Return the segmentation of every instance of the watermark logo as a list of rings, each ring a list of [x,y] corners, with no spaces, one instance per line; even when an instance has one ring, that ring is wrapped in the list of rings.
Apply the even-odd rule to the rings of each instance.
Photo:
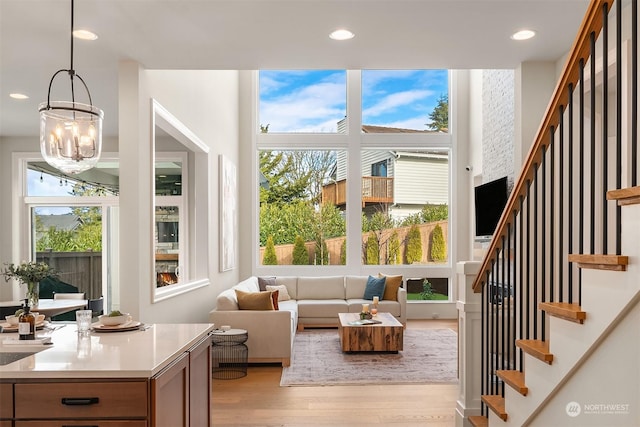
[[[573,417],[577,417],[581,412],[581,405],[575,401],[571,401],[566,405],[565,410],[568,416]]]
[[[571,417],[576,417],[581,414],[586,415],[628,415],[630,412],[630,405],[626,403],[589,403],[581,404],[572,400],[565,407],[566,414]]]

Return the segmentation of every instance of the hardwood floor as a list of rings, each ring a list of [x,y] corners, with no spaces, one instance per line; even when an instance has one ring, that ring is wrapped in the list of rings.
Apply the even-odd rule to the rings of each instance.
[[[281,367],[274,365],[261,366],[250,366],[246,377],[234,380],[213,380],[212,414],[214,426],[284,426],[341,426],[386,425],[397,427],[419,426],[450,427],[455,425],[454,413],[458,389],[457,384],[449,385],[380,385],[370,386],[280,387]],[[409,320],[406,328],[449,328],[457,331],[457,320]]]

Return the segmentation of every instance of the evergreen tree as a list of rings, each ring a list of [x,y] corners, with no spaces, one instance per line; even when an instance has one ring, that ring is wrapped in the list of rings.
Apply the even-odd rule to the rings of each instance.
[[[306,247],[304,239],[299,235],[295,237],[293,252],[293,256],[292,265],[309,265],[309,256],[308,251]]]
[[[442,94],[437,102],[437,104],[433,111],[429,115],[430,123],[425,125],[429,128],[427,129],[444,132],[448,131],[449,124],[448,119],[448,95]]]
[[[267,239],[263,259],[263,265],[278,265],[275,249],[273,237],[270,235]]]
[[[432,239],[431,246],[431,259],[436,262],[442,262],[446,260],[446,243],[444,239],[442,227],[438,223],[432,232],[431,239]]]
[[[347,255],[346,250],[347,249],[346,244],[346,239],[347,238],[343,239],[340,250],[340,264],[342,265],[346,265],[346,259]]]
[[[387,252],[388,264],[401,264],[401,258],[400,243],[398,233],[395,229],[388,241],[388,248]]]
[[[420,230],[417,225],[413,225],[409,230],[407,235],[406,254],[406,259],[408,264],[422,261],[422,242]]]
[[[378,238],[374,232],[370,232],[368,238],[366,242],[366,265],[375,265],[379,264],[379,251]]]

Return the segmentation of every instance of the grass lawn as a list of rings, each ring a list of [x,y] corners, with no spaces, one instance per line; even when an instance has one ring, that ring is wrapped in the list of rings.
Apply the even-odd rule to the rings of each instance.
[[[423,300],[420,293],[407,293],[407,300],[428,301],[430,301],[428,300]],[[446,295],[441,294],[437,293],[433,293],[433,295],[431,299],[430,300],[448,300],[448,296]]]

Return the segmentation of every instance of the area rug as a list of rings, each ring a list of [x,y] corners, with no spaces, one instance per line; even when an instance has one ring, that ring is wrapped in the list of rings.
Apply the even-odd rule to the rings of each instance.
[[[280,386],[320,386],[376,384],[414,384],[457,383],[457,334],[449,329],[405,329],[404,334],[404,350],[397,353],[342,353],[337,329],[318,329],[299,332],[295,335],[291,366],[283,368]]]

